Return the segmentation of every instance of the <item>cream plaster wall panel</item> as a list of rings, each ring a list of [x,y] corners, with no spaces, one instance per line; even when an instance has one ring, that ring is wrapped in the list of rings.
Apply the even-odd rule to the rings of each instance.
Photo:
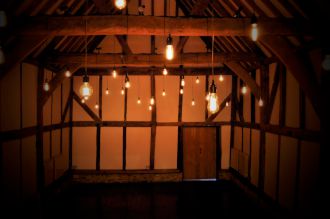
[[[221,134],[220,133],[221,138],[220,140],[221,142],[221,169],[229,169],[230,165],[230,133],[231,127],[229,126],[221,126],[221,130],[220,128]]]
[[[280,159],[279,192],[279,202],[284,206],[292,210],[294,206],[294,198],[296,178],[296,170],[297,154],[298,140],[294,138],[283,136],[280,137],[281,140],[280,143],[281,146],[280,151]]]
[[[23,64],[22,81],[22,125],[24,129],[24,127],[28,127],[35,126],[37,123],[37,79],[38,71],[37,67],[29,64]]]
[[[316,131],[320,130],[320,120],[315,111],[309,99],[306,96],[305,103],[306,111],[305,113],[306,117],[305,121],[306,129],[312,130],[316,130]]]
[[[105,36],[104,40],[99,44],[99,47],[103,49],[100,50],[101,53],[122,53],[121,45],[119,43],[115,36],[111,35],[112,36]]]
[[[286,112],[285,116],[286,120],[286,126],[290,127],[294,127],[298,128],[299,126],[299,87],[298,83],[290,72],[288,71],[286,75],[287,84],[286,85]]]
[[[150,83],[151,78],[148,76],[129,76],[130,82],[131,82],[131,86],[128,90],[127,107],[127,120],[130,121],[151,121],[151,112],[148,108],[151,95],[150,86],[151,81]],[[137,100],[139,96],[142,104],[137,104]]]
[[[219,76],[217,75],[216,79],[217,92],[219,99],[219,104],[221,104],[227,96],[231,93],[232,89],[232,76],[227,75],[223,75],[224,81],[222,82],[219,81]],[[232,105],[230,100],[229,105],[229,106],[224,108],[215,119],[214,121],[230,121],[231,117],[231,107]]]
[[[72,164],[74,169],[90,169],[95,170],[96,166],[96,128],[92,127],[74,127],[73,130],[73,155],[72,159],[73,164]]]
[[[206,83],[202,80],[200,84],[196,84],[195,81],[196,77],[190,76],[185,76],[185,82],[183,98],[182,113],[182,121],[187,122],[200,122],[205,121],[205,86],[202,85]],[[192,102],[193,97],[195,101],[195,106],[192,106],[191,102]]]
[[[19,140],[15,140],[13,141],[3,142],[2,145],[2,150],[3,155],[2,162],[3,173],[2,171],[3,176],[3,180],[2,184],[3,188],[2,191],[5,198],[6,196],[6,202],[8,202],[14,204],[18,200],[19,196],[19,187],[20,175],[19,177],[20,169],[20,161],[19,156],[20,148],[20,144]]]
[[[93,120],[89,115],[76,101],[77,100],[73,100],[73,121],[93,121]]]
[[[254,184],[256,186],[258,185],[259,173],[259,161],[260,143],[260,131],[255,129],[251,129],[251,171],[250,169],[251,183]]]
[[[149,128],[138,128],[128,127],[127,130],[126,143],[127,141],[126,150],[126,169],[149,169],[150,163],[150,139],[151,129]]]
[[[103,120],[108,121],[123,121],[124,119],[124,95],[121,94],[121,89],[124,85],[123,86],[124,81],[124,77],[122,76],[116,76],[118,77],[114,78],[111,76],[107,76],[103,77],[103,90],[102,99],[103,97],[102,104],[102,116]],[[107,87],[107,83],[110,93],[109,95],[105,95],[104,93]],[[115,70],[119,73],[120,72],[120,68]],[[112,68],[111,71],[113,70]]]
[[[100,168],[104,170],[105,169],[112,169],[121,170],[123,166],[123,128],[121,127],[102,127],[101,130],[101,146],[100,151],[101,149],[100,158]]]
[[[53,102],[52,107],[52,124],[59,124],[61,121],[61,86],[58,86],[55,90],[53,94],[53,99],[52,97]]]
[[[266,150],[265,157],[265,169],[264,190],[266,194],[267,194],[275,200],[276,196],[276,188],[277,168],[277,161],[278,153],[277,155],[278,145],[278,135],[267,133],[266,132],[266,137],[265,152]]]
[[[320,194],[320,181],[320,145],[317,143],[302,141],[301,144],[301,153],[300,157],[301,161],[300,171],[299,186],[299,208],[302,212],[306,212],[310,211],[314,206],[314,210],[317,206],[316,206],[319,202]]]
[[[174,122],[178,121],[178,116],[179,94],[179,77],[177,76],[169,76],[166,77],[165,82],[166,96],[164,98],[162,95],[163,86],[164,82],[163,80],[163,76],[155,76],[156,84],[156,93],[157,115],[157,122]],[[169,75],[172,73],[169,70]]]
[[[200,37],[189,37],[188,40],[185,45],[184,49],[184,53],[204,53],[206,52],[206,48],[205,44],[201,39]]]
[[[178,140],[177,142],[178,136],[178,128],[176,127],[157,127],[156,130],[156,134],[155,155],[155,169],[177,169],[177,158]]]
[[[37,190],[37,175],[36,154],[36,136],[32,136],[27,138],[22,139],[22,188],[23,196],[27,197],[31,197],[36,194],[35,193]]]
[[[138,35],[132,36],[134,35],[129,35],[127,39],[128,44],[133,54],[148,53],[150,53],[151,49],[151,37],[149,36]],[[136,6],[136,10],[137,12],[137,8]]]
[[[20,127],[20,75],[19,64],[0,81],[1,97],[0,99],[2,108],[0,112],[1,114],[0,125],[1,123],[1,131],[6,131],[10,130],[19,129]]]

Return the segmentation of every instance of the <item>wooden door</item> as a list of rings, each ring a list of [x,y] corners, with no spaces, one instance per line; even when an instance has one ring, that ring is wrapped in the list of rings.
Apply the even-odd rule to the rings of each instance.
[[[192,128],[183,128],[183,169],[184,179],[215,179],[216,177],[216,128],[209,127],[205,128],[205,127]]]

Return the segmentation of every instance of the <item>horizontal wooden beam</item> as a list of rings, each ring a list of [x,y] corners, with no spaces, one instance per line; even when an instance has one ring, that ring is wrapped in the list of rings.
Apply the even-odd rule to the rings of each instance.
[[[125,75],[127,71],[128,75],[148,75],[150,76],[151,74],[158,75],[163,75],[162,71],[164,67],[130,67],[125,69],[117,68],[116,70],[119,76],[120,75]],[[198,68],[184,67],[183,69],[185,77],[186,76],[193,76],[208,75],[212,74],[211,72],[211,68]],[[100,76],[106,76],[111,75],[112,68],[89,68],[88,71],[88,75],[93,76],[93,75]],[[232,75],[232,71],[225,67],[216,67],[218,68],[214,68],[214,74],[217,75]],[[169,77],[170,75],[178,76],[182,75],[182,69],[178,67],[179,68],[167,68]],[[76,76],[83,76],[85,73],[85,69],[81,68],[73,75]]]
[[[251,18],[214,18],[170,17],[165,17],[124,15],[102,15],[100,16],[91,16],[47,17],[34,17],[27,20],[26,24],[17,30],[17,34],[24,35],[51,35],[56,36],[60,35],[64,36],[91,35],[164,35],[164,30],[169,33],[175,36],[212,36],[213,34],[217,36],[248,36],[250,32]],[[262,35],[312,35],[312,29],[309,21],[305,20],[298,20],[290,18],[260,18],[258,21],[258,26],[262,31]],[[87,30],[84,28],[87,23]]]
[[[171,67],[177,67],[181,65],[188,67],[209,67],[211,63],[211,53],[187,53],[180,55],[178,53],[172,61],[165,61],[165,58],[163,54],[134,54],[130,55],[114,54],[87,54],[87,67],[96,67],[94,68],[102,67],[106,67],[111,68],[114,66],[141,67],[156,66],[161,67],[165,65]],[[214,67],[222,67],[224,63],[234,61],[241,62],[239,61],[259,62],[261,59],[256,55],[252,53],[223,53],[219,54],[214,54]],[[85,65],[85,54],[62,54],[52,57],[48,58],[47,63],[50,64],[76,64]]]
[[[157,126],[177,126],[198,127],[210,127],[225,125],[229,125],[232,123],[228,122],[162,122],[142,121],[125,121],[127,122],[119,121],[98,121],[100,122],[94,121],[76,121],[72,122],[73,127],[87,127],[100,125],[103,127],[150,127],[154,125]]]

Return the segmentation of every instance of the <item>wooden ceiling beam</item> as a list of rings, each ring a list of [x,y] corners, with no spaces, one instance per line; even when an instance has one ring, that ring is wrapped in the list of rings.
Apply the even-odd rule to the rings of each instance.
[[[69,35],[74,36],[87,34],[88,35],[164,35],[164,23],[166,23],[166,29],[174,36],[210,36],[213,34],[217,36],[248,36],[250,31],[250,18],[213,18],[213,23],[210,18],[198,18],[166,17],[164,22],[164,17],[144,16],[103,15],[101,16],[92,16],[76,17],[72,16],[68,17],[50,17],[46,19],[43,17],[33,17],[25,25],[18,29],[16,33],[22,35]],[[309,22],[287,18],[259,18],[258,25],[262,31],[263,36],[272,35],[282,35],[286,36],[295,35],[313,35],[313,31]],[[85,31],[85,20],[87,23],[87,31]]]
[[[115,54],[88,54],[87,59],[87,67],[106,67],[121,66],[134,67],[163,66],[165,65],[170,67],[182,65],[192,67],[206,67],[210,65],[211,59],[211,53],[186,53],[181,55],[178,54],[172,61],[168,61],[164,63],[165,59],[163,54],[133,54],[129,55]],[[259,57],[252,53],[223,53],[219,54],[214,54],[214,65],[217,67],[221,66],[225,63],[233,61],[243,61],[260,62],[261,60]],[[46,62],[48,64],[76,64],[85,65],[85,54],[63,54],[48,58]]]

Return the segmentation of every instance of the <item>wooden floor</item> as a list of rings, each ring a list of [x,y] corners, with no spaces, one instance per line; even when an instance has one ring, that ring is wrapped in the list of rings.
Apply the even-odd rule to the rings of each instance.
[[[56,196],[44,202],[42,218],[86,218],[90,219],[95,218],[132,218],[136,219],[159,218],[169,219],[176,218],[236,218],[239,216],[244,216],[244,218],[283,218],[287,216],[277,210],[269,207],[261,207],[256,200],[249,198],[246,194],[233,184],[227,181],[214,181],[212,182],[197,182],[163,183],[118,184],[100,185],[73,185]]]

